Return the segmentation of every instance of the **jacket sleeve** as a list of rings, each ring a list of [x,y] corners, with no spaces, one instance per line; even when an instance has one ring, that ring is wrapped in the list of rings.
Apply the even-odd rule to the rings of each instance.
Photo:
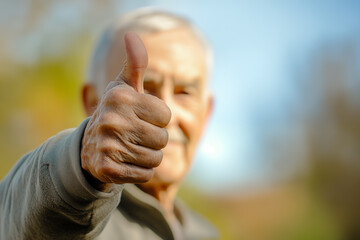
[[[98,191],[89,185],[82,173],[80,162],[80,153],[82,136],[88,120],[87,118],[77,129],[64,131],[51,138],[38,148],[22,157],[0,184],[0,239],[92,239],[99,235],[113,211],[119,203],[123,185],[114,185],[108,193]]]

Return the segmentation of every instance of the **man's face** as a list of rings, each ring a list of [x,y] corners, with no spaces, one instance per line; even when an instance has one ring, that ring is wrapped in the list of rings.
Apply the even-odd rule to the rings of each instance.
[[[206,89],[207,69],[204,47],[200,43],[188,29],[177,29],[170,31],[140,35],[147,49],[149,60],[144,79],[144,89],[145,93],[151,94],[163,100],[169,107],[172,113],[172,117],[169,124],[166,128],[169,134],[169,141],[167,145],[163,150],[163,160],[160,166],[155,169],[155,174],[153,178],[148,184],[171,184],[179,182],[187,172],[191,164],[195,149],[203,129],[211,107],[211,97]],[[109,76],[116,76],[119,71],[119,67],[111,67]],[[116,57],[109,57],[111,61],[115,61]],[[109,66],[113,66],[110,61]]]

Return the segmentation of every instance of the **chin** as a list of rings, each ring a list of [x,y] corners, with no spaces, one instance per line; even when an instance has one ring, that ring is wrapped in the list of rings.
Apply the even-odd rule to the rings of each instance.
[[[159,167],[155,168],[155,172],[154,176],[151,181],[152,182],[160,184],[164,184],[168,185],[172,184],[176,184],[180,183],[185,176],[188,170],[188,165],[187,165],[185,160],[183,158],[182,160],[178,159],[169,159],[165,157],[164,158],[162,162]]]

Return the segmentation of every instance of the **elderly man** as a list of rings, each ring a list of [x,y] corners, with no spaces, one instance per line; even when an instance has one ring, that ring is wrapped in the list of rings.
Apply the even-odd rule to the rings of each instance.
[[[204,239],[215,238],[216,234],[212,227],[203,219],[189,210],[175,198],[181,182],[190,167],[196,146],[212,107],[212,98],[207,87],[207,81],[211,54],[204,40],[198,32],[190,23],[182,18],[165,12],[150,10],[139,10],[121,18],[104,33],[96,49],[91,63],[87,81],[82,92],[84,109],[89,117],[77,129],[64,131],[47,141],[40,147],[24,156],[0,184],[0,239]]]

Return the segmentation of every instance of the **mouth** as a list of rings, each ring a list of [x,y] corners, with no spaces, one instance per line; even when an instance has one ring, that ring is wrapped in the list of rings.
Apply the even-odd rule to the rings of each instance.
[[[187,142],[187,138],[186,137],[183,133],[182,131],[178,130],[173,130],[169,129],[168,132],[168,137],[169,135],[168,141],[168,145],[183,145]]]
[[[168,129],[168,133],[169,137],[168,139],[168,143],[166,147],[167,148],[171,149],[172,148],[177,148],[182,147],[186,144],[187,140],[186,136],[184,134],[181,130],[171,128],[173,129]]]
[[[166,146],[163,150],[164,158],[178,159],[178,157],[182,156],[182,155],[185,151],[185,147],[186,149],[184,142],[179,141],[169,140]]]
[[[179,141],[169,140],[166,147],[169,147],[182,146],[184,145],[184,142]]]

